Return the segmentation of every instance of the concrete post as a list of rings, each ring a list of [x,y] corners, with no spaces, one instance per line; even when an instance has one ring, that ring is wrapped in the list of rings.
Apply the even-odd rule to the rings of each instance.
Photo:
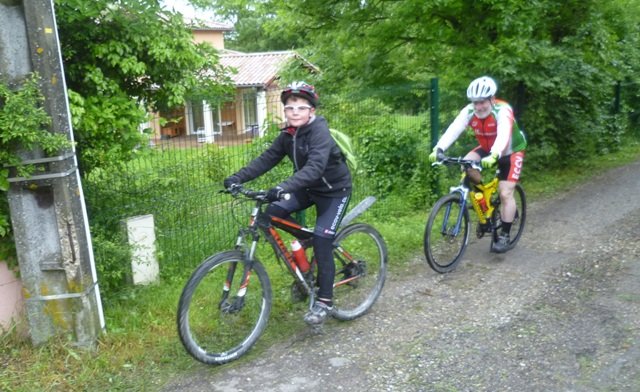
[[[45,342],[54,335],[70,334],[79,346],[93,346],[98,335],[104,327],[104,322],[85,205],[74,148],[53,157],[46,156],[40,151],[21,151],[23,162],[36,165],[42,170],[30,178],[11,177],[8,197],[25,298],[25,310],[33,343],[37,345]],[[4,0],[0,5],[0,59],[0,73],[11,81],[18,82],[35,70],[42,78],[41,90],[45,98],[45,108],[52,120],[50,132],[63,133],[73,142],[68,101],[52,0]]]

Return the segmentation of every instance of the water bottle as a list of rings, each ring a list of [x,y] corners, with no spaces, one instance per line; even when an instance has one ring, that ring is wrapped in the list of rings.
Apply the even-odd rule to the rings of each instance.
[[[486,202],[486,201],[482,192],[476,192],[475,194],[475,198],[483,213],[485,213],[486,212],[488,208]]]
[[[305,252],[298,240],[294,240],[291,244],[291,247],[295,263],[301,271],[302,273],[306,273],[310,268]]]

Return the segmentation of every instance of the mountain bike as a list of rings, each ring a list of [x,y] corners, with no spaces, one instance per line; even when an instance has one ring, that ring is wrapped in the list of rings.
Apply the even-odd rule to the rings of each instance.
[[[459,186],[451,187],[449,194],[443,196],[435,203],[428,218],[424,238],[424,250],[426,258],[431,268],[439,273],[445,273],[453,270],[461,259],[468,244],[470,234],[469,223],[470,219],[469,208],[473,209],[478,219],[476,234],[477,238],[481,238],[486,234],[491,234],[491,244],[490,251],[492,251],[502,225],[500,211],[500,199],[497,191],[499,181],[497,176],[487,182],[469,186],[469,180],[466,173],[468,168],[483,170],[479,161],[468,160],[441,156],[432,166],[443,165],[461,165],[463,173]],[[513,248],[519,240],[524,228],[526,217],[526,201],[525,192],[520,183],[516,183],[514,194],[516,205],[516,213],[511,229],[509,249]]]
[[[197,360],[207,364],[222,364],[239,358],[255,344],[265,329],[269,318],[273,299],[271,281],[266,268],[257,257],[257,247],[262,238],[266,241],[294,279],[291,290],[293,300],[309,300],[309,309],[314,304],[317,288],[317,265],[312,252],[313,228],[306,228],[296,222],[271,216],[264,212],[267,201],[265,191],[255,191],[236,186],[226,192],[235,198],[234,208],[244,201],[253,202],[248,225],[239,229],[234,249],[218,253],[204,260],[194,271],[184,287],[178,306],[177,323],[180,339],[187,352]],[[345,215],[334,241],[334,256],[336,267],[332,317],[341,320],[352,320],[365,314],[377,300],[385,282],[387,267],[387,249],[384,239],[376,229],[365,223],[349,223],[375,203],[375,198],[369,196]],[[301,250],[290,250],[281,235],[282,231],[289,233],[301,244],[303,255],[307,261],[304,265],[296,262]],[[312,257],[306,258],[307,252]]]

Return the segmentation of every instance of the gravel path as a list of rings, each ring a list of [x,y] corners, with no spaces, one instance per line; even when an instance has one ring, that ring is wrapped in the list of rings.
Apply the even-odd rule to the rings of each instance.
[[[503,256],[490,253],[488,239],[473,240],[457,270],[444,276],[432,272],[422,257],[405,264],[405,270],[391,269],[383,294],[370,313],[352,322],[329,321],[320,335],[301,325],[300,333],[250,359],[219,367],[202,366],[165,386],[164,391],[280,391],[640,391],[640,179],[640,161],[622,168],[615,169],[560,197],[529,205],[527,226],[518,247]]]

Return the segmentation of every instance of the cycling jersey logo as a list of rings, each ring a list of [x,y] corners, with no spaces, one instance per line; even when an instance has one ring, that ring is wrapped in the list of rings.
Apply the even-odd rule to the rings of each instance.
[[[523,157],[521,154],[515,153],[514,156],[513,164],[513,168],[511,177],[514,179],[518,180],[520,175],[523,163]]]

